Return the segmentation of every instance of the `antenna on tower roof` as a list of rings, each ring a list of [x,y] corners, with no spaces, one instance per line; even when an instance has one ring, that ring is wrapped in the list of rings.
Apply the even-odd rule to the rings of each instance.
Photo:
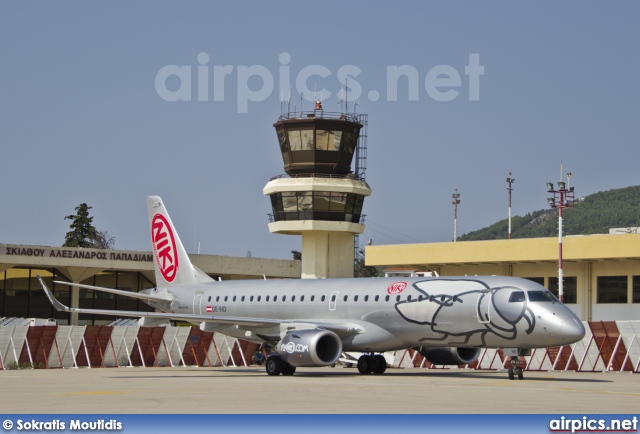
[[[300,117],[302,117],[303,109],[303,94],[301,91],[300,95],[301,105],[300,113]]]
[[[348,95],[347,91],[348,85],[348,78],[349,77],[345,78],[345,89],[344,87],[345,95],[345,109],[344,113],[348,113]]]

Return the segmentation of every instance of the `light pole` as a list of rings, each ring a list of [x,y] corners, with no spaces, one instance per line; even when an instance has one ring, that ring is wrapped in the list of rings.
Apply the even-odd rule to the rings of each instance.
[[[510,172],[509,171],[509,175],[506,181],[508,184],[508,188],[507,186],[508,192],[508,239],[511,239],[511,216],[512,194],[512,183],[515,182],[515,178],[512,177],[512,173]]]
[[[459,200],[460,195],[457,189],[458,188],[454,189],[454,193],[452,195],[453,199],[454,211],[454,235],[453,240],[455,243],[457,236],[457,206],[460,202],[460,198]]]
[[[567,187],[563,181],[558,181],[558,190],[555,190],[551,182],[547,183],[548,192],[554,194],[554,196],[547,199],[550,206],[555,209],[558,209],[559,215],[558,231],[559,247],[559,253],[558,288],[558,293],[560,302],[563,302],[564,295],[563,286],[563,254],[562,239],[563,223],[562,212],[564,208],[573,206],[575,201],[574,194],[574,187]],[[570,182],[571,173],[567,173],[567,177]]]

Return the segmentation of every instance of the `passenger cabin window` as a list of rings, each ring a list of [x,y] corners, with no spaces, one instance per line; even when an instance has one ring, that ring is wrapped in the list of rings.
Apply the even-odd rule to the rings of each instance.
[[[233,296],[233,302],[237,301],[236,300],[236,296]]]
[[[208,298],[208,302],[211,302],[211,298],[213,297],[209,296]]]
[[[390,300],[390,296],[388,295],[386,295],[385,300],[386,301],[388,302]]]
[[[303,302],[304,300],[304,295],[302,296],[301,297],[300,301]]]
[[[509,301],[510,303],[517,302],[524,302],[525,300],[525,296],[524,291],[513,291],[510,296]]]
[[[227,302],[228,298],[228,296],[225,296],[224,301]]]
[[[220,296],[217,296],[216,298],[216,302],[219,302]]]
[[[258,296],[257,299],[258,302],[262,301],[261,300],[261,296]]]
[[[314,294],[313,296],[312,294],[310,301],[313,302],[315,298]]]
[[[291,301],[294,302],[295,300],[295,295],[293,296],[292,297]]]
[[[528,291],[528,297],[530,302],[559,302],[559,300],[551,293],[547,291]]]
[[[283,302],[287,301],[286,300],[286,296],[283,296],[282,299]]]
[[[271,296],[266,296],[266,301],[268,302],[270,297]]]
[[[345,302],[348,300],[348,296],[346,294],[343,299]]]
[[[365,302],[367,302],[369,298],[369,297],[367,294],[364,299]]]
[[[245,296],[242,296],[241,299],[242,302],[246,301],[245,300]]]
[[[358,297],[357,294],[354,298],[354,302],[357,302],[358,301]]]
[[[336,300],[336,295],[332,295],[331,300],[331,302],[335,302]],[[324,299],[324,296],[323,297]]]
[[[396,302],[400,302],[401,297],[402,296],[398,295],[396,297]]]
[[[251,296],[250,298],[250,302],[253,302],[254,296]]]
[[[375,302],[378,302],[379,300],[379,295],[376,295],[375,298]]]
[[[411,300],[411,296],[410,294],[407,298],[407,301],[410,302]]]

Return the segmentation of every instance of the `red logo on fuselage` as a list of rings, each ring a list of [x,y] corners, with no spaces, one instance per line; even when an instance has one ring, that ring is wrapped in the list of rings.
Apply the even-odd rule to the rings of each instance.
[[[151,231],[152,241],[155,259],[160,272],[166,281],[170,283],[175,279],[178,269],[178,257],[175,239],[168,220],[161,214],[155,214],[152,220],[151,227]]]
[[[406,282],[398,282],[390,285],[387,289],[388,294],[398,294],[400,293],[406,288],[407,284]]]

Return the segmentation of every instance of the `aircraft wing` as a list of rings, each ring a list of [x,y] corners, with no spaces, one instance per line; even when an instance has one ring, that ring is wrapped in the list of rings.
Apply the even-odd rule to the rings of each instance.
[[[54,283],[83,288],[99,291],[106,292],[129,297],[142,299],[144,300],[161,301],[168,302],[173,301],[171,297],[160,295],[155,295],[142,293],[138,293],[129,291],[100,287],[88,285],[73,283],[61,281],[54,281]]]
[[[283,324],[289,324],[293,327],[298,328],[320,328],[330,330],[343,335],[348,334],[358,333],[362,331],[359,327],[348,324],[316,321],[285,320],[262,318],[205,315],[153,312],[91,309],[75,308],[71,308],[63,304],[58,300],[54,296],[41,277],[37,276],[49,300],[56,310],[72,313],[81,313],[88,314],[109,315],[121,317],[134,317],[138,318],[145,317],[194,322],[206,322],[220,324],[235,325],[249,327],[265,327]],[[91,289],[103,290],[107,288],[92,287],[87,285],[75,284],[71,286],[89,287]],[[122,295],[130,295],[129,291],[111,290],[108,292],[123,293],[127,293]],[[165,297],[160,299],[164,301],[168,301]]]

